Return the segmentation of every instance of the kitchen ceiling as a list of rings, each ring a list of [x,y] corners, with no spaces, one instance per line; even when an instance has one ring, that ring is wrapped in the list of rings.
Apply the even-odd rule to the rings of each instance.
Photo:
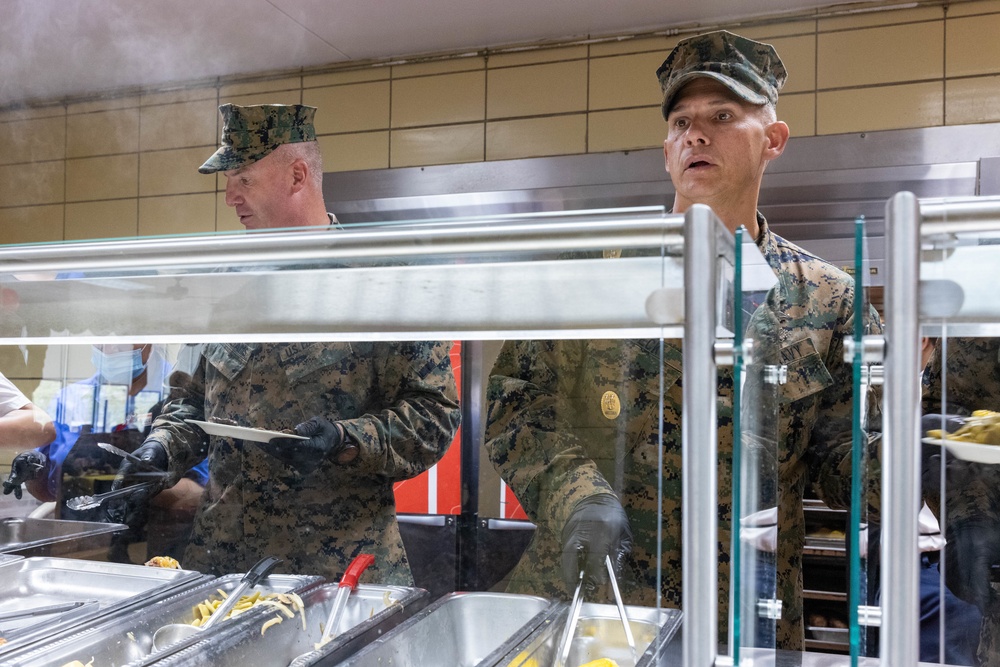
[[[828,0],[455,0],[167,0],[156,2],[137,0],[0,0],[0,107],[34,101],[73,98],[123,88],[160,88],[173,83],[329,64],[478,49],[509,45],[637,33],[815,11],[833,4]]]

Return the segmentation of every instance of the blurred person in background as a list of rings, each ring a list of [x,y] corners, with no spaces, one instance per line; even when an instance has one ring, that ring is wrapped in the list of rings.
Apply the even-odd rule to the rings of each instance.
[[[10,381],[0,373],[0,448],[13,451],[20,451],[26,448],[42,447],[52,442],[56,436],[56,430],[51,417],[35,405]],[[17,499],[21,499],[22,493],[20,484],[4,482],[3,487],[3,494],[13,493]],[[32,467],[32,462],[22,460],[18,465]]]

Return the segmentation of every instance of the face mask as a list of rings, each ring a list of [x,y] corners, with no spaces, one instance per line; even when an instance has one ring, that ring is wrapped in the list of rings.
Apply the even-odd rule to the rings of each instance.
[[[141,349],[110,353],[105,353],[97,348],[92,348],[92,362],[102,378],[109,384],[129,384],[145,370],[145,364],[142,360]]]

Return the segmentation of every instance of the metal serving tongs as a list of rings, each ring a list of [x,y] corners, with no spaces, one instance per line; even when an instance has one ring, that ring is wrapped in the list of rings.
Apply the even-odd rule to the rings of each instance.
[[[634,639],[617,582],[610,555],[606,555],[606,565],[619,614],[623,627],[627,643],[631,651],[633,660],[633,664],[638,664],[638,656]]]
[[[582,591],[585,571],[582,568],[579,573],[578,582],[576,586],[565,624],[557,650],[553,667],[565,667],[568,657],[583,601]]]
[[[66,505],[70,510],[79,511],[99,507],[105,500],[128,495],[140,490],[147,490],[155,487],[158,483],[148,482],[128,486],[117,490],[91,495],[78,496],[67,500]]]

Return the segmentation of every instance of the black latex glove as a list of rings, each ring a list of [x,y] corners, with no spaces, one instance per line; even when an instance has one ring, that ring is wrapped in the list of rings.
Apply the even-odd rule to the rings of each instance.
[[[106,501],[105,512],[109,520],[116,523],[123,523],[135,528],[143,526],[148,518],[150,499],[165,487],[169,457],[163,445],[154,440],[147,440],[133,452],[134,456],[143,461],[144,465],[125,459],[120,466],[117,474],[111,485],[111,491],[145,482],[153,482],[154,486],[138,490],[127,496]]]
[[[314,417],[295,426],[295,433],[308,439],[275,438],[265,443],[255,443],[271,455],[294,468],[303,475],[311,473],[327,458],[333,458],[337,463],[344,464],[349,463],[357,457],[358,448],[347,438],[342,426],[323,417]]]
[[[591,590],[608,581],[605,559],[609,554],[617,572],[622,558],[631,551],[632,537],[628,519],[617,497],[609,494],[601,494],[586,498],[578,502],[563,529],[562,569],[568,591],[573,591],[577,585],[580,570],[585,571],[584,585]]]
[[[29,450],[16,455],[11,464],[11,470],[7,480],[3,482],[3,495],[13,492],[16,499],[22,500],[22,484],[35,479],[45,468],[47,464],[47,458],[45,454],[35,450]]]
[[[992,564],[1000,563],[1000,524],[993,520],[970,520],[950,523],[947,530],[946,561],[946,585],[958,597],[976,606],[985,614],[990,606],[991,600],[995,594],[990,584]]]

